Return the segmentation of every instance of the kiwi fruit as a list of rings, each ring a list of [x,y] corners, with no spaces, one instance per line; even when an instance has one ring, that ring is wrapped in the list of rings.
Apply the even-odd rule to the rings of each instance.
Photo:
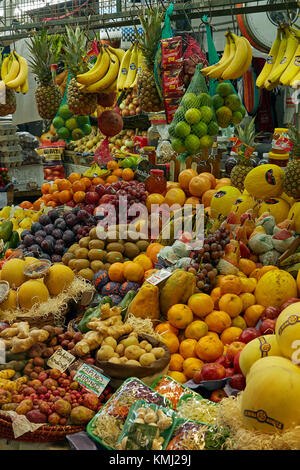
[[[87,269],[82,269],[78,272],[78,276],[82,277],[87,280],[92,281],[94,276],[94,272],[89,268],[85,268]]]
[[[73,253],[79,248],[80,248],[79,244],[78,243],[74,243],[76,244],[71,245],[68,250],[69,253]]]
[[[90,267],[90,263],[88,259],[76,259],[74,263],[74,270],[76,271],[80,271],[82,270]]]
[[[104,261],[106,260],[107,255],[106,251],[105,251],[101,249],[92,249],[88,251],[88,256],[91,261],[97,260]]]
[[[95,239],[90,240],[90,241],[88,246],[89,250],[95,249],[99,249],[103,250],[105,248],[105,244],[103,240]]]
[[[106,234],[106,239],[107,243],[113,243],[118,241],[119,237],[119,232],[117,231],[108,231]]]
[[[140,240],[136,242],[136,246],[140,249],[141,252],[146,252],[147,249],[149,245],[149,242],[145,240]]]
[[[122,253],[124,252],[124,245],[116,242],[114,243],[110,243],[106,246],[106,250],[109,252],[116,251]]]
[[[139,248],[138,247],[135,243],[130,242],[126,242],[124,246],[125,250],[124,251],[125,256],[131,259],[135,258],[140,252]]]
[[[83,248],[87,248],[89,247],[90,237],[85,237],[81,238],[79,242],[79,246]]]
[[[123,257],[122,253],[115,251],[110,251],[112,252],[107,253],[106,261],[112,264],[116,262],[123,262]]]
[[[101,270],[105,270],[105,266],[103,262],[99,260],[98,260],[91,261],[90,266],[90,267],[95,273]]]
[[[138,232],[130,231],[128,231],[127,234],[127,241],[130,242],[135,242],[139,239],[139,235],[140,236]]]
[[[71,259],[76,259],[74,253],[68,252],[67,253],[66,252],[62,258],[62,262],[66,265],[68,266],[69,263]]]
[[[73,270],[75,270],[75,266],[74,268],[75,263],[77,260],[78,259],[74,258],[70,260],[68,264],[68,267]]]
[[[96,227],[92,229],[91,229],[89,233],[89,236],[91,240],[98,239],[97,233],[97,229]]]
[[[76,258],[79,259],[87,259],[89,254],[89,250],[86,248],[78,248],[77,250],[76,248],[75,254],[74,252]]]
[[[104,268],[107,272],[108,271],[111,265],[111,263],[106,263],[104,264]]]

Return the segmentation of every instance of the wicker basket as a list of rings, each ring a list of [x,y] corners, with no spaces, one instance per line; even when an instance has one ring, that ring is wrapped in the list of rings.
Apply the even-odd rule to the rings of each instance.
[[[65,439],[67,435],[76,433],[85,430],[86,426],[84,425],[44,425],[40,427],[34,432],[28,432],[24,434],[17,438],[14,437],[12,422],[10,418],[0,414],[0,438],[10,440],[16,441],[31,442],[53,442],[63,440]]]

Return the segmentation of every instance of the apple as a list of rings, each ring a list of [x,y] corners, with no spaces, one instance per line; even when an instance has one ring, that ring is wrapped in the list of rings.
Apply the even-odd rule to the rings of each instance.
[[[201,370],[202,380],[206,381],[209,380],[219,380],[225,378],[226,374],[226,371],[224,366],[220,364],[216,363],[207,363],[206,365],[205,363]]]
[[[213,391],[209,399],[211,401],[217,403],[221,401],[224,398],[229,397],[223,389],[219,389],[214,391]]]
[[[288,299],[282,306],[281,305],[280,312],[282,311],[290,305],[292,304],[300,301],[300,299],[296,298],[292,298]]]
[[[275,307],[269,306],[264,311],[261,318],[262,320],[262,321],[268,318],[269,319],[274,319],[278,317],[280,313],[281,310],[279,308]]]
[[[235,360],[234,359],[235,355],[245,347],[245,342],[239,341],[235,341],[228,345],[228,347],[226,353],[227,360],[231,363]]]
[[[275,332],[276,320],[274,319],[267,318],[262,321],[259,328],[261,335],[270,334],[274,334]]]
[[[200,369],[196,371],[193,377],[193,379],[194,383],[199,384],[201,383],[203,379],[202,378],[201,370]]]
[[[246,380],[242,373],[236,373],[238,374],[234,374],[229,382],[229,384],[233,389],[240,390],[244,390],[246,385]]]
[[[85,200],[86,204],[91,205],[97,205],[97,204],[99,200],[99,194],[95,191],[88,191],[90,192],[86,193]]]
[[[240,351],[242,350],[238,351],[234,358],[233,364],[234,366],[234,372],[238,374],[241,374],[242,372],[240,368],[239,362],[239,358],[242,351]]]
[[[237,340],[246,344],[253,340],[254,339],[260,336],[260,332],[254,328],[252,327],[251,327],[244,329]]]
[[[225,368],[230,367],[231,363],[226,356],[227,355],[222,355],[224,356],[220,356],[215,362],[216,363],[218,363],[225,367]]]
[[[231,377],[233,376],[235,372],[234,368],[229,367],[225,369],[226,373],[226,377]]]

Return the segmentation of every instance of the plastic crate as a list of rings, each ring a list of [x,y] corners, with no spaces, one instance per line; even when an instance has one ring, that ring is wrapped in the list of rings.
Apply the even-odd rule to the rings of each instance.
[[[14,186],[17,191],[25,191],[34,187],[32,186],[36,186],[36,188],[41,188],[44,181],[43,164],[29,164],[28,165],[24,165],[16,167],[10,169],[10,175],[14,182]]]
[[[11,123],[9,122],[0,122],[0,136],[11,135],[15,134],[17,130],[17,127]]]

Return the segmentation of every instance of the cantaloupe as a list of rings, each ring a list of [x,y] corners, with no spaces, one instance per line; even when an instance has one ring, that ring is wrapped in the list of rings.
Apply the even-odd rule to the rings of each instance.
[[[300,368],[291,361],[285,357],[281,356],[268,356],[263,358],[262,358],[253,363],[246,377],[246,384],[250,380],[252,380],[252,378],[256,373],[266,369],[274,366],[283,367],[291,370],[296,373],[300,374]]]
[[[0,304],[0,311],[4,312],[5,311],[12,311],[16,309],[17,307],[17,292],[16,290],[10,289],[8,295],[8,296],[5,301]]]
[[[286,429],[300,425],[300,409],[299,405],[300,387],[300,374],[281,366],[273,366],[256,372],[252,375],[251,379],[247,382],[246,387],[242,394],[241,405],[242,416],[244,425],[249,429],[253,429],[258,430],[264,433],[274,433],[280,431],[285,431]]]
[[[18,291],[18,302],[20,307],[25,310],[29,310],[35,305],[40,303],[45,302],[49,299],[49,292],[47,288],[44,283],[37,280],[31,280],[24,282],[21,286]]]
[[[295,230],[297,234],[300,234],[300,201],[294,203],[290,209],[288,216],[288,219],[293,220],[295,224]]]
[[[297,297],[297,285],[295,280],[292,275],[285,271],[276,269],[268,272],[264,274],[258,282],[255,291],[256,303],[262,305],[266,307],[268,306],[281,307],[288,299]]]
[[[75,277],[74,272],[68,267],[62,264],[57,263],[50,267],[44,282],[48,289],[51,296],[55,296],[66,290],[73,281]]]
[[[278,317],[276,321],[275,334],[276,332],[276,338],[283,355],[287,357],[297,364],[297,361],[300,365],[300,302],[295,302],[283,310]]]
[[[267,335],[258,337],[251,341],[245,346],[240,355],[239,360],[239,365],[241,369],[244,376],[248,376],[247,375],[251,367],[255,362],[261,358],[269,356],[281,356],[281,352],[276,339],[276,335],[275,334],[271,335]]]
[[[5,263],[2,268],[1,277],[2,280],[7,280],[5,281],[9,282],[11,288],[16,288],[20,286],[25,280],[25,277],[23,273],[24,268],[26,264],[24,260],[17,258],[13,258]]]

